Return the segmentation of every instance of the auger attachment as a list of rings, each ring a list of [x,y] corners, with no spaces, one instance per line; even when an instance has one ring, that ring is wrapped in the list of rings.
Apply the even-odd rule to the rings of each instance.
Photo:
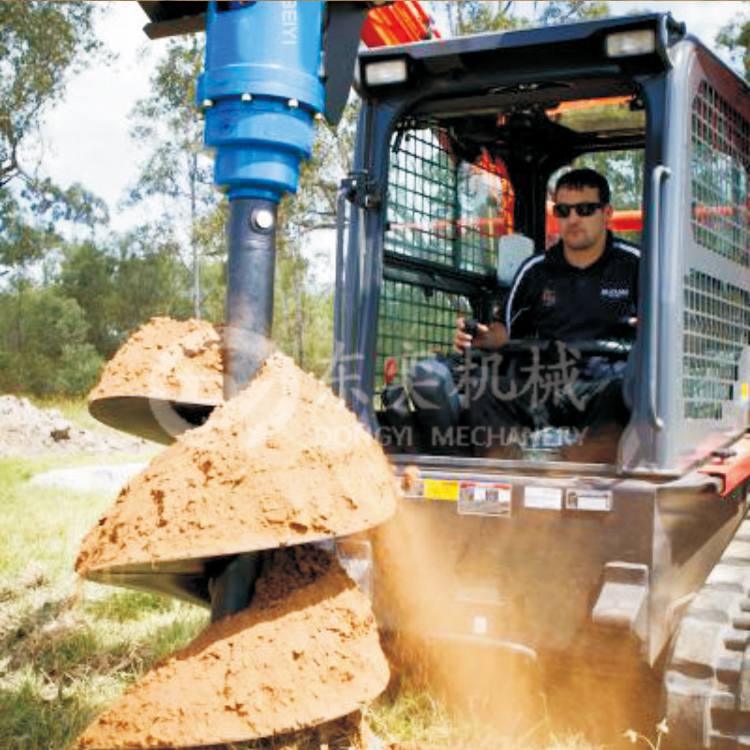
[[[85,539],[75,568],[80,575],[97,581],[168,593],[207,603],[208,581],[233,555],[314,542],[351,534],[379,525],[393,515],[400,492],[391,467],[378,443],[328,387],[296,366],[291,359],[277,353],[269,358],[247,389],[214,411],[206,424],[186,433],[125,486],[113,507]]]
[[[138,329],[107,364],[99,382],[89,396],[89,411],[96,419],[109,426],[146,439],[169,445],[182,433],[204,423],[215,407],[223,402],[224,344],[224,328],[204,321],[193,320],[179,321],[163,317],[153,319]]]
[[[187,430],[123,490],[114,506],[85,539],[76,564],[77,573],[91,580],[174,595],[212,607],[212,623],[196,642],[158,665],[80,737],[78,748],[192,747],[251,740],[315,726],[349,714],[384,690],[389,676],[369,602],[330,553],[311,544],[375,527],[393,515],[400,490],[380,446],[331,390],[281,355],[271,355],[277,205],[284,194],[296,191],[301,161],[312,153],[315,115],[326,109],[326,89],[321,78],[323,2],[212,2],[208,5],[206,63],[196,95],[205,114],[205,143],[216,152],[215,182],[229,197],[227,323],[221,337],[223,399],[214,390],[205,402],[153,392],[114,393],[92,398],[92,413],[114,425],[167,442],[174,429],[157,415],[167,412],[204,424]],[[364,3],[332,4],[365,20]],[[356,49],[359,26],[343,24],[350,39],[345,49]],[[146,414],[146,405],[163,407]]]

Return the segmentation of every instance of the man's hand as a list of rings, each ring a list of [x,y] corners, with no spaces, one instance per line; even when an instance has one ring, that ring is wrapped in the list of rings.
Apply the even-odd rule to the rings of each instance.
[[[494,350],[504,345],[508,339],[507,332],[504,325],[498,322],[494,322],[488,326],[481,323],[477,323],[476,337],[466,331],[466,320],[464,316],[459,316],[454,340],[454,346],[457,351],[462,352],[473,347],[484,350]]]

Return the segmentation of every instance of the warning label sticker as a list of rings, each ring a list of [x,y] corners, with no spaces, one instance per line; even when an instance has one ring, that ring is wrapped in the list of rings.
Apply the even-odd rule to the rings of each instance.
[[[524,503],[524,508],[547,510],[562,510],[563,492],[562,488],[552,487],[529,486],[525,488]]]
[[[586,488],[582,489],[571,489],[567,490],[565,500],[565,507],[570,510],[591,511],[605,512],[612,510],[612,492],[607,490],[600,490]]]
[[[458,502],[458,514],[506,517],[511,516],[511,484],[476,481],[461,481]]]
[[[428,479],[426,478],[422,480],[422,497],[427,500],[434,500],[456,502],[459,500],[459,484],[458,480],[452,479],[442,479],[438,478]]]

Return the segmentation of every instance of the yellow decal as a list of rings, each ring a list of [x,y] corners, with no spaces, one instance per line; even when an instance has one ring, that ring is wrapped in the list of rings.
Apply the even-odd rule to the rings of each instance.
[[[423,499],[457,502],[459,497],[459,482],[455,480],[423,479]]]

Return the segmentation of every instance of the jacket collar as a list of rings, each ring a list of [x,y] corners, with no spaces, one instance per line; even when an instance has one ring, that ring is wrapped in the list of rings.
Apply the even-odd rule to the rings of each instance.
[[[565,257],[562,239],[548,250],[548,257],[551,262],[569,269],[581,272],[596,268],[607,263],[613,250],[614,242],[614,237],[611,231],[607,230],[606,240],[604,250],[599,258],[593,263],[583,268],[570,264]]]

